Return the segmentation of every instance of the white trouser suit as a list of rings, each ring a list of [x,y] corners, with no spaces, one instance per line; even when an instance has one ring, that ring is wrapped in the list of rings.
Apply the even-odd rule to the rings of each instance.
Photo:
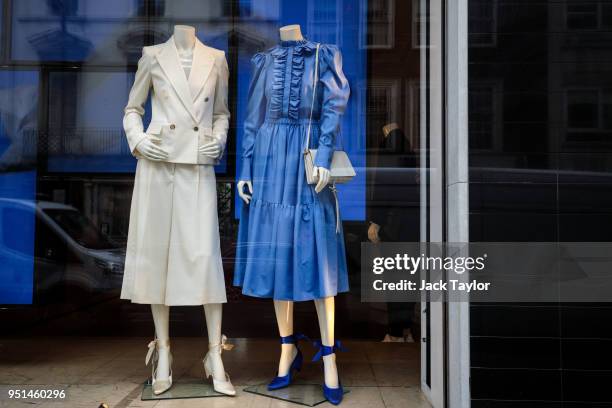
[[[127,250],[121,298],[137,303],[175,305],[196,305],[227,302],[221,256],[217,212],[216,182],[213,165],[216,161],[199,154],[198,147],[214,138],[225,148],[229,120],[229,111],[227,105],[228,78],[229,74],[224,52],[204,45],[196,39],[191,70],[188,79],[181,65],[173,37],[165,43],[144,48],[126,108],[123,123],[130,149],[138,159],[130,215]],[[146,136],[169,153],[168,159],[162,162],[152,161],[142,157],[134,147]],[[151,90],[152,119],[145,134],[142,121],[143,107]]]

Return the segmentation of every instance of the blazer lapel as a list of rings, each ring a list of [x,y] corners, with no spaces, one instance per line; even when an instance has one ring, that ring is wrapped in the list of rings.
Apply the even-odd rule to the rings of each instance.
[[[196,39],[193,57],[192,68],[191,68],[188,82],[192,98],[195,101],[204,85],[214,65],[214,59],[210,54],[206,48],[206,46]]]
[[[189,85],[183,69],[180,64],[178,53],[175,45],[173,36],[171,36],[161,51],[156,56],[159,63],[162,69],[178,95],[180,99],[194,120],[197,122],[197,118],[194,112],[192,99]],[[197,41],[196,42],[196,49],[197,47]]]

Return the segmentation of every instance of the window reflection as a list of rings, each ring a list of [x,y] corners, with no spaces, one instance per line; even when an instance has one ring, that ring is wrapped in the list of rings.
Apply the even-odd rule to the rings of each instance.
[[[42,211],[47,215],[74,241],[85,248],[90,249],[113,249],[121,247],[119,244],[113,242],[105,235],[101,233],[95,225],[75,209],[69,208],[46,208]]]
[[[133,74],[125,72],[50,72],[49,76],[48,133],[46,141],[45,151],[48,155],[48,170],[58,172],[119,172],[134,171],[135,163],[127,145],[122,126],[123,104],[127,97],[130,85],[133,80]]]
[[[135,63],[144,45],[163,42],[169,37],[176,22],[186,21],[196,27],[200,37],[223,49],[227,48],[226,35],[228,28],[225,22],[226,2],[222,0],[201,2],[196,2],[189,0],[175,0],[170,3],[160,0],[110,0],[102,2],[94,0],[21,0],[13,3],[11,22],[11,60],[23,61],[87,62],[91,64],[124,64],[128,62]]]

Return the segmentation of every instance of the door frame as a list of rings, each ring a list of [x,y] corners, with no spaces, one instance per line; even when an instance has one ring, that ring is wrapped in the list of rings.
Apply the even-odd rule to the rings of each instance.
[[[446,83],[445,87],[446,123],[445,139],[446,153],[446,240],[453,243],[469,243],[469,144],[468,121],[468,0],[445,0],[445,49]],[[470,302],[447,302],[446,307],[446,339],[447,353],[446,360],[447,396],[447,408],[469,408],[471,404],[470,385]]]
[[[420,43],[429,45],[421,49],[421,147],[421,162],[424,169],[421,176],[421,241],[426,242],[469,242],[468,111],[468,0],[420,0],[421,13],[428,7],[428,28],[423,29],[420,35],[429,37]],[[470,390],[470,371],[469,302],[429,302],[424,298],[421,305],[422,338],[421,357],[421,389],[434,408],[469,408],[471,403]]]

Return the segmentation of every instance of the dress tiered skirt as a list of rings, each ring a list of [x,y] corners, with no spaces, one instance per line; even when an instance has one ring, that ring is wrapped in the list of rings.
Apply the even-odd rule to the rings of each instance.
[[[253,197],[249,205],[242,204],[238,237],[234,285],[242,287],[242,292],[247,295],[282,300],[302,301],[334,296],[338,293],[348,291],[348,277],[342,228],[336,232],[336,212],[334,196],[329,187],[317,194],[312,186],[306,183],[302,150],[309,121],[286,119],[266,120],[256,134],[252,166]],[[319,132],[318,123],[313,120],[312,137],[316,146]]]

